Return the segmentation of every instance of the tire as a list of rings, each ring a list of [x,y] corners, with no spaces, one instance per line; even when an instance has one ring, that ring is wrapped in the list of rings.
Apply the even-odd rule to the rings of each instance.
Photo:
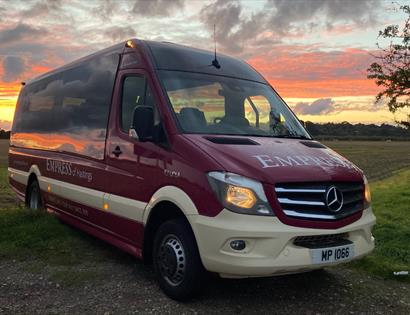
[[[164,223],[160,226],[155,236],[153,252],[153,261],[156,274],[160,286],[166,295],[175,300],[184,301],[193,297],[199,293],[202,284],[203,287],[205,278],[204,276],[206,272],[202,264],[194,236],[188,224],[182,219],[175,219]]]
[[[36,210],[42,210],[43,208],[43,204],[41,195],[41,191],[37,180],[33,180],[30,185],[28,191],[27,205],[29,209]]]

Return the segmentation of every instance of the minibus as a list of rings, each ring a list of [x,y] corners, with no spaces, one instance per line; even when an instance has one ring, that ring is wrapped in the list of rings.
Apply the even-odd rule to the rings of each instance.
[[[282,99],[265,79],[246,62],[224,55],[166,42],[159,42],[131,39],[44,74],[24,84],[18,98],[11,134],[8,175],[10,185],[20,199],[30,208],[54,213],[59,219],[109,243],[153,265],[161,288],[170,297],[179,300],[190,298],[199,291],[209,272],[225,278],[260,277],[305,272],[358,259],[371,252],[374,247],[374,239],[371,232],[375,222],[370,203],[370,190],[365,176],[359,168],[329,148],[313,139]]]

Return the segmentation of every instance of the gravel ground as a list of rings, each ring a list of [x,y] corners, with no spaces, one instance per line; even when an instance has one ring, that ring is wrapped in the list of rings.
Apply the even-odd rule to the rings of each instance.
[[[0,261],[0,314],[89,314],[168,313],[190,314],[195,313],[204,314],[225,313],[262,314],[260,313],[281,314],[410,314],[410,284],[378,279],[340,267],[310,273],[261,279],[227,280],[211,277],[208,283],[204,284],[203,295],[187,303],[179,303],[169,299],[161,292],[156,283],[152,268],[112,248],[112,258],[98,262],[86,262],[76,266],[44,266],[38,261]]]

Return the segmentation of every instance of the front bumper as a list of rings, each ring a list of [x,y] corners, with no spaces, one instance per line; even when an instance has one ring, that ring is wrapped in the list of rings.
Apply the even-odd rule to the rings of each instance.
[[[223,277],[235,278],[256,277],[302,272],[321,268],[325,266],[339,264],[337,263],[312,264],[311,259],[310,249],[294,245],[293,240],[299,236],[327,235],[331,234],[348,233],[347,239],[354,243],[354,256],[351,260],[360,258],[371,252],[374,247],[374,239],[371,233],[372,228],[376,221],[371,209],[370,207],[364,211],[362,216],[359,220],[341,228],[331,230],[294,227],[283,224],[275,217],[267,217],[237,214],[225,209],[215,217],[196,215],[189,218],[196,238],[200,254],[204,267],[209,271],[218,273]],[[241,251],[235,251],[229,247],[230,241],[239,239],[246,241],[246,248]]]

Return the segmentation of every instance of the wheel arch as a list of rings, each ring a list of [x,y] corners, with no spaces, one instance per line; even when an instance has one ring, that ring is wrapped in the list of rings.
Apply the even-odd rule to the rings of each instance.
[[[40,186],[40,179],[41,175],[39,167],[35,164],[33,164],[30,168],[29,172],[27,173],[29,174],[28,176],[25,194],[25,204],[27,205],[28,203],[29,191],[31,184],[36,179]]]
[[[144,228],[144,234],[142,247],[142,255],[145,262],[150,263],[152,260],[152,251],[155,234],[161,224],[169,220],[180,218],[184,219],[187,225],[191,230],[196,242],[197,242],[193,226],[192,225],[193,222],[192,217],[198,214],[198,211],[195,205],[189,196],[180,188],[173,186],[167,186],[161,188],[154,194],[144,210],[143,218]]]

